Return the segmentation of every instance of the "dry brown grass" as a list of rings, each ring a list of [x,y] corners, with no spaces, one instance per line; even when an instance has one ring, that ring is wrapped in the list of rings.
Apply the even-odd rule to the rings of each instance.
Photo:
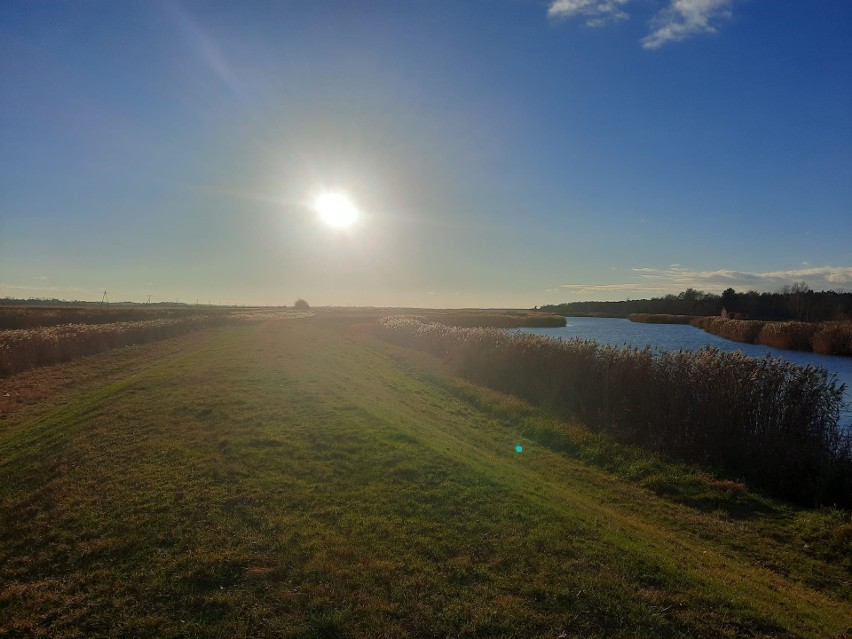
[[[819,331],[813,336],[812,345],[813,351],[820,354],[852,356],[852,322],[827,322],[821,323]]]
[[[715,317],[703,317],[697,318],[691,322],[692,325],[703,329],[708,332],[712,333],[729,340],[752,344],[756,343],[757,338],[766,322],[755,320],[748,320],[726,319]]]
[[[846,321],[824,322],[767,322],[756,320],[735,320],[716,317],[699,317],[689,322],[694,326],[729,340],[791,350],[810,351],[822,354],[852,356],[852,322]]]
[[[712,488],[725,492],[728,498],[740,497],[745,496],[748,492],[747,486],[742,483],[729,480],[712,480],[707,484]]]
[[[95,306],[62,306],[58,307],[24,306],[0,307],[0,329],[10,330],[35,328],[68,324],[107,324],[117,322],[147,321],[157,319],[176,319],[198,314],[198,309],[182,308],[138,307],[118,307],[102,308]],[[215,312],[227,313],[227,309],[223,309]]]
[[[208,326],[214,326],[220,322],[202,315],[177,319],[162,319],[132,322],[116,322],[108,324],[68,324],[38,328],[0,331],[0,377],[44,365],[69,361],[116,347],[147,342],[174,336]]]
[[[814,336],[820,329],[818,324],[790,321],[792,322],[774,322],[764,324],[757,337],[757,343],[772,347],[791,350],[812,351],[812,340]]]

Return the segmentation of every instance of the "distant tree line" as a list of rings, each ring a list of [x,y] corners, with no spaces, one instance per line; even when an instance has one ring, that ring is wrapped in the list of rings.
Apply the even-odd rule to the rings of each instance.
[[[735,313],[749,319],[815,321],[852,320],[852,293],[832,291],[813,291],[803,282],[798,282],[775,293],[753,291],[739,292],[730,287],[720,295],[690,288],[676,295],[670,294],[657,298],[608,302],[576,302],[542,306],[539,310],[570,316],[624,317],[633,313],[644,313],[707,316],[719,315],[724,307],[729,313]]]

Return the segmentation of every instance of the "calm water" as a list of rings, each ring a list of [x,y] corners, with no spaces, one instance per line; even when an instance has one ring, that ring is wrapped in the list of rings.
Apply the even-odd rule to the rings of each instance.
[[[852,358],[831,356],[777,349],[763,346],[733,342],[688,325],[670,324],[649,324],[632,322],[626,319],[567,317],[567,327],[553,328],[522,328],[522,332],[566,339],[577,338],[594,340],[600,343],[618,346],[626,345],[640,347],[650,346],[663,351],[686,349],[696,350],[708,345],[723,351],[740,351],[752,357],[778,356],[795,363],[804,365],[811,364],[822,367],[837,375],[838,381],[846,385],[846,408],[841,418],[842,424],[852,428]]]

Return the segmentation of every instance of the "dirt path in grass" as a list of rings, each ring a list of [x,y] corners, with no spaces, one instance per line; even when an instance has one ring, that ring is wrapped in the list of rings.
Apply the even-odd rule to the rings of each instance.
[[[444,373],[433,359],[374,340],[365,323],[317,318],[211,331],[35,372],[15,383],[37,389],[0,420],[0,585],[0,635],[264,637],[677,637],[837,637],[847,630],[852,608],[848,600],[754,561],[762,543],[745,524],[693,511],[525,440],[489,412],[453,395],[431,381]]]

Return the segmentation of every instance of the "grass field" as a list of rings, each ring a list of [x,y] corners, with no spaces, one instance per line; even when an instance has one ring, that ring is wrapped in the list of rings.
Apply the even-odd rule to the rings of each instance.
[[[643,467],[661,475],[697,477],[701,475],[621,448],[597,438],[509,397],[452,378],[434,358],[375,339],[368,314],[315,316],[202,331],[165,341],[118,350],[0,380],[0,451],[0,636],[344,637],[842,637],[852,626],[851,524],[848,512],[799,510],[729,487],[726,500],[697,502],[654,489]]]

